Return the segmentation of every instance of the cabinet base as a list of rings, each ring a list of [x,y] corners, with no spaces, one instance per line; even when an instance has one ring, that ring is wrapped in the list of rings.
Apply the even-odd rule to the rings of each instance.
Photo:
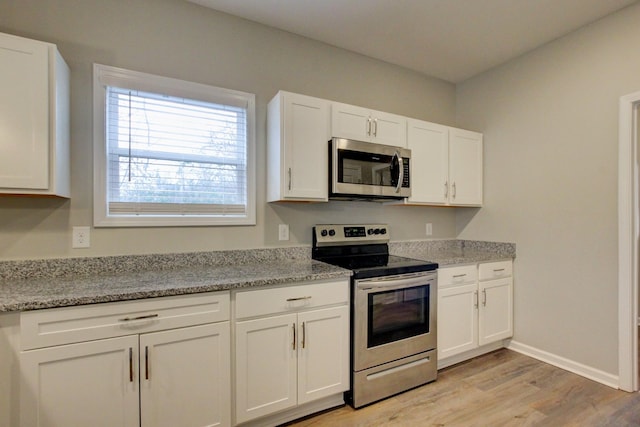
[[[506,347],[510,341],[510,339],[505,339],[471,350],[467,351],[463,353],[448,357],[444,359],[438,359],[438,370],[445,368],[470,359],[502,348]]]
[[[246,422],[239,425],[243,427],[271,427],[276,426],[319,412],[345,405],[343,393],[339,393],[334,395],[323,398],[316,401],[301,405],[289,410]]]

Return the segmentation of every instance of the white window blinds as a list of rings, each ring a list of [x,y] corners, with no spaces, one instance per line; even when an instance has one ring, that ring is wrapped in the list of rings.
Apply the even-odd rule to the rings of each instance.
[[[180,90],[157,91],[158,87],[145,81],[140,84],[123,84],[117,79],[106,76],[102,87],[104,91],[105,179],[104,190],[106,218],[155,218],[153,225],[158,225],[157,219],[163,217],[192,217],[225,218],[224,223],[233,224],[233,218],[248,218],[250,207],[248,192],[249,167],[248,156],[250,119],[253,112],[248,109],[253,105],[235,96],[225,98],[226,90],[220,89],[222,95],[208,94],[198,99],[192,89],[182,91],[188,96],[181,96]]]

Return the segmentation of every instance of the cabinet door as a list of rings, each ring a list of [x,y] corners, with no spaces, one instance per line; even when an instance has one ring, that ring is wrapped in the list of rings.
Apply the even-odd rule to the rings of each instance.
[[[476,348],[478,344],[478,300],[477,283],[440,289],[438,293],[438,341],[437,345],[438,353],[438,359],[443,359]]]
[[[410,168],[411,178],[411,190],[412,194],[408,203],[446,204],[448,200],[449,187],[448,178],[448,149],[449,127],[422,121],[410,120],[408,126],[408,148],[412,151]]]
[[[47,44],[0,33],[0,188],[19,189],[47,189],[49,184],[49,49]]]
[[[483,345],[513,336],[513,282],[511,277],[507,278],[483,282],[480,282],[479,289],[480,293],[479,330],[479,344]]]
[[[301,199],[314,199],[327,201],[328,195],[328,142],[331,137],[329,129],[329,102],[325,100],[288,93],[284,97],[284,167],[283,171],[286,175],[282,180],[285,185],[283,192],[287,197]]]
[[[216,323],[140,335],[140,393],[141,427],[184,426],[198,427],[213,426],[229,426],[231,416],[230,403],[230,339],[229,322]]]
[[[483,151],[482,134],[453,128],[450,130],[449,143],[449,151],[450,203],[454,205],[481,206],[483,201]]]
[[[370,110],[365,108],[339,103],[332,103],[331,122],[331,133],[332,137],[352,139],[363,141],[371,141],[372,137],[372,131],[373,121],[370,114]]]
[[[298,346],[298,405],[348,390],[349,384],[349,306],[343,306],[302,313],[298,314],[298,329],[299,333]]]
[[[127,336],[77,344],[60,346],[22,352],[20,356],[22,378],[21,389],[21,427],[36,427],[100,426],[109,427],[122,426],[131,427],[139,425],[138,362],[138,336]]]
[[[297,382],[296,363],[297,344],[296,339],[297,316],[292,314],[238,322],[237,321],[235,333],[236,345],[236,422],[240,423],[292,407],[296,405],[296,386]]]
[[[405,117],[387,113],[374,111],[372,114],[372,128],[371,133],[372,137],[371,141],[376,143],[400,147],[407,147],[407,121]]]

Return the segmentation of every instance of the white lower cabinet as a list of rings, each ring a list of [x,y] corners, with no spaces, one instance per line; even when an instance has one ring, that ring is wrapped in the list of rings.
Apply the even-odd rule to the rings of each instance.
[[[138,369],[138,341],[137,336],[122,337],[28,351],[22,353],[20,362],[22,375],[21,394],[21,426],[139,426],[138,384],[136,384]]]
[[[239,423],[295,406],[297,401],[296,391],[297,385],[297,361],[293,335],[298,317],[293,314],[262,319],[238,322],[235,329],[236,349],[236,421]]]
[[[24,427],[39,426],[149,426],[230,426],[230,351],[229,292],[220,295],[172,297],[138,303],[117,303],[30,312],[24,313],[23,342],[37,347],[46,341],[37,337],[60,334],[62,340],[69,339],[74,331],[81,329],[88,334],[93,328],[99,335],[109,329],[114,337],[24,350],[20,355],[21,386],[20,399],[20,425]],[[194,317],[191,322],[216,322],[168,329],[177,323],[184,323],[191,313]]]
[[[512,261],[495,262],[453,267],[439,268],[438,317],[438,360],[440,361],[513,336],[513,294]]]
[[[248,316],[247,320],[238,317],[235,323],[236,399],[236,424],[244,423],[346,391],[349,387],[349,327],[348,280],[329,283],[315,284],[242,292],[236,294],[236,316]],[[257,300],[263,302],[258,306],[254,305]]]
[[[228,322],[223,322],[154,333],[140,336],[140,393],[141,425],[151,427],[202,426],[230,426],[230,335]]]
[[[476,348],[478,343],[477,283],[447,288],[440,288],[438,296],[438,361],[443,359]]]

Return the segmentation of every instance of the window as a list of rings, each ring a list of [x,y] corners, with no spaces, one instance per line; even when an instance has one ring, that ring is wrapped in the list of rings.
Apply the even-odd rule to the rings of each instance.
[[[170,226],[193,225],[232,225],[255,224],[254,137],[255,96],[251,94],[94,64],[94,222],[95,226]]]

